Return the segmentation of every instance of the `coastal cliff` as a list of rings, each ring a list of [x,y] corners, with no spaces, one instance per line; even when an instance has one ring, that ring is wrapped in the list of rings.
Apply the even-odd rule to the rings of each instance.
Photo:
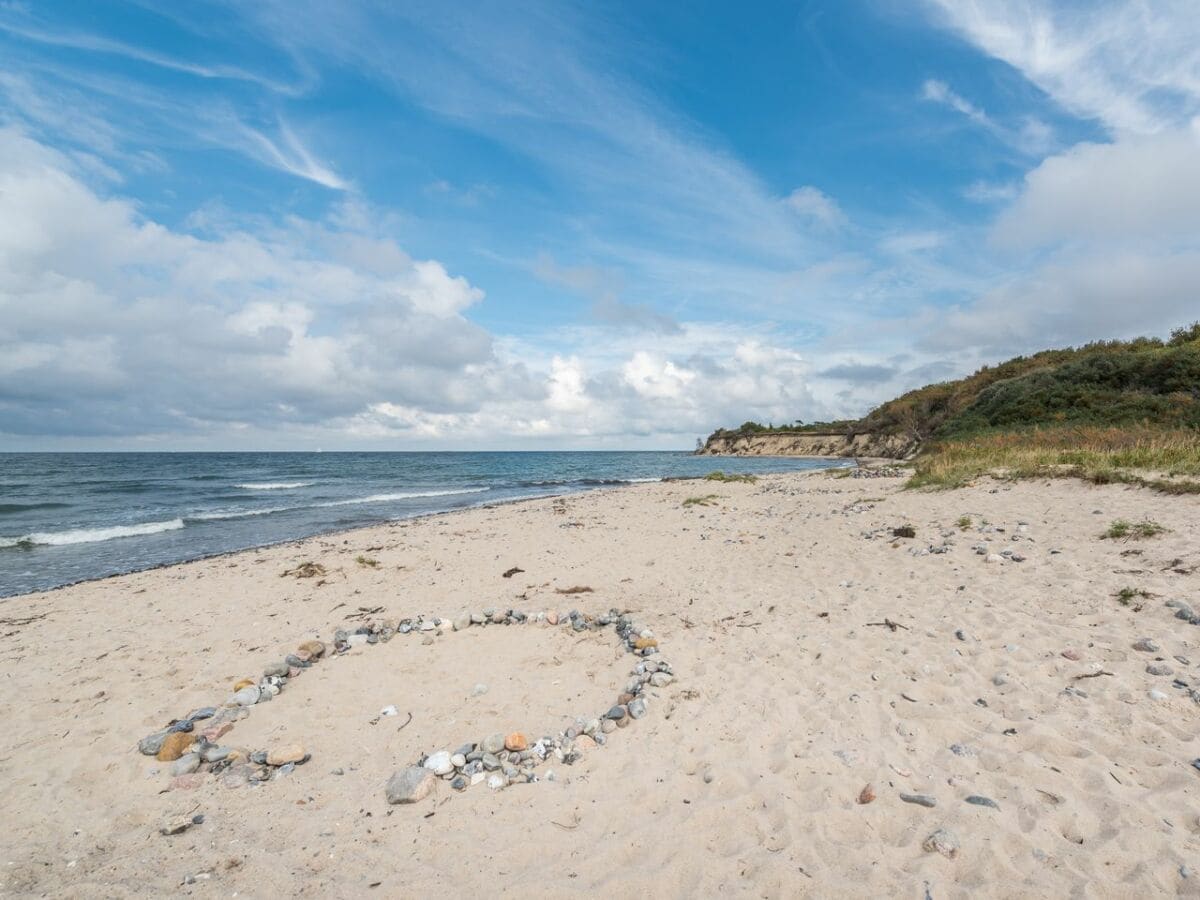
[[[898,435],[877,435],[866,433],[829,432],[824,433],[799,431],[793,432],[773,431],[747,434],[735,433],[718,433],[710,436],[702,448],[697,451],[698,455],[867,457],[904,458],[915,452],[918,443],[913,439]]]

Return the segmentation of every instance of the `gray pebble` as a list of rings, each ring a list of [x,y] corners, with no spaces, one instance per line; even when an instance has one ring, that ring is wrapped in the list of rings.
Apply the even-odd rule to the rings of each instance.
[[[1133,649],[1143,652],[1148,652],[1155,653],[1159,651],[1159,644],[1148,638],[1141,638],[1133,644]]]
[[[1173,668],[1163,663],[1152,663],[1147,666],[1145,671],[1150,675],[1161,676],[1169,676],[1173,674]]]
[[[190,774],[196,772],[202,762],[198,753],[188,753],[173,762],[170,768],[170,775],[175,776]]]
[[[155,756],[161,748],[169,732],[167,731],[161,731],[143,738],[139,741],[138,746],[139,752],[148,756]]]
[[[923,806],[929,808],[934,808],[937,804],[936,798],[928,795],[901,793],[899,798],[905,802]]]
[[[964,799],[969,804],[988,807],[999,810],[998,804],[993,799],[978,795],[971,795]]]

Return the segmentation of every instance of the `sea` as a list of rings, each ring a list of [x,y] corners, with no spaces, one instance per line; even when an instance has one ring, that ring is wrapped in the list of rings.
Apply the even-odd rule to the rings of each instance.
[[[362,526],[461,509],[677,477],[700,476],[719,468],[727,472],[763,474],[854,464],[850,461],[773,457],[699,457],[687,452],[545,452],[70,453],[0,453],[0,598],[128,572]]]

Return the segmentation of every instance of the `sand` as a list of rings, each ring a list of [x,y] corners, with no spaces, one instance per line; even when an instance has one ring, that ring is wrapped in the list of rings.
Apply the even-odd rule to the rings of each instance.
[[[1164,600],[1200,601],[1200,499],[1067,481],[982,484],[950,493],[902,492],[899,481],[813,475],[773,476],[754,484],[657,483],[432,517],[109,579],[2,602],[0,780],[6,827],[0,835],[0,889],[5,895],[274,897],[535,895],[684,896],[1120,897],[1200,893],[1200,707],[1168,677],[1145,672],[1155,657],[1200,685],[1200,628],[1176,620]],[[479,628],[434,639],[400,638],[319,663],[221,740],[253,749],[299,740],[313,758],[288,776],[258,787],[226,788],[210,775],[197,790],[170,790],[164,765],[135,752],[136,740],[191,708],[224,700],[238,677],[255,676],[306,637],[328,638],[356,608],[386,607],[380,618],[491,607],[633,611],[657,633],[678,680],[650,694],[650,713],[571,766],[554,765],[556,780],[491,792],[482,784],[458,795],[444,786],[416,806],[387,806],[382,788],[389,774],[427,752],[502,730],[550,731],[609,705],[633,664],[611,633],[578,635],[543,625]],[[1156,520],[1171,530],[1149,540],[1105,541],[1097,536],[1116,518]],[[171,838],[158,832],[166,818],[202,812],[205,822]],[[939,827],[958,836],[956,859],[922,848]],[[989,563],[971,548],[984,538],[1027,559]],[[327,567],[325,581],[280,576],[306,559]],[[916,555],[911,550],[943,544],[943,529],[956,533],[948,553]],[[915,540],[863,535],[909,523]],[[1124,606],[1113,595],[1127,585],[1153,594]],[[901,791],[935,796],[934,809],[900,801]],[[682,506],[689,495],[720,494],[717,506]],[[1159,654],[1132,649],[1143,636],[1161,644]],[[999,810],[964,803],[969,794],[992,798]],[[595,589],[571,598],[554,593],[573,584]],[[878,797],[866,806],[855,801],[867,783]]]

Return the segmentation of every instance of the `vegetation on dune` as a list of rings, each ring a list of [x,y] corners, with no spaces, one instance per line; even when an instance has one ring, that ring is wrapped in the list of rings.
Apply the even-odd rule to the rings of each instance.
[[[984,368],[963,379],[924,386],[881,405],[859,420],[777,426],[748,422],[734,430],[718,430],[711,438],[798,431],[825,431],[881,437],[901,436],[919,443],[909,487],[959,487],[986,473],[1010,478],[1043,477],[1083,478],[1098,483],[1126,483],[1149,487],[1165,493],[1200,493],[1200,463],[1200,326],[1200,322],[1173,331],[1168,339],[1149,338],[1091,343],[1077,348],[1050,350]]]
[[[1112,522],[1108,529],[1100,535],[1102,539],[1142,539],[1152,537],[1164,533],[1167,529],[1159,523],[1148,520],[1136,523],[1132,523],[1119,519]]]
[[[714,494],[708,494],[708,495],[688,497],[683,501],[682,506],[686,508],[697,506],[714,506],[721,496]]]

